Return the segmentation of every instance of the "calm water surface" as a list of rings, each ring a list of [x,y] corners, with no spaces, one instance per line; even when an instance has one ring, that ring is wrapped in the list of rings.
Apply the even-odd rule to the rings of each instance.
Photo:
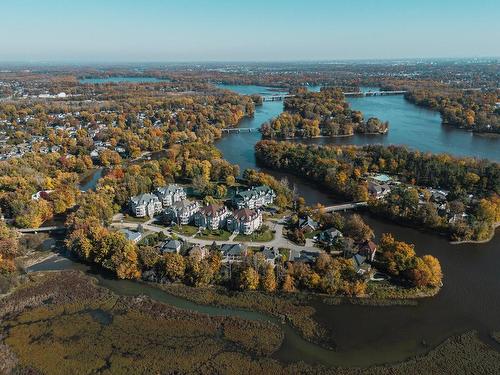
[[[488,336],[490,332],[500,331],[500,232],[490,243],[480,244],[450,245],[444,238],[366,216],[365,220],[374,230],[378,239],[384,233],[392,233],[396,238],[415,244],[418,255],[431,254],[439,258],[445,276],[443,290],[435,297],[420,300],[417,306],[399,306],[381,307],[354,305],[330,306],[319,300],[313,303],[317,311],[316,319],[329,329],[337,346],[336,351],[329,351],[307,342],[288,326],[284,324],[285,340],[276,357],[287,362],[301,360],[311,363],[320,363],[339,366],[365,366],[377,363],[400,361],[416,354],[424,353],[450,336],[472,330],[477,330],[483,340],[495,348],[500,348]],[[416,107],[405,102],[402,97],[372,97],[349,99],[353,107],[364,111],[366,116],[376,116],[391,122],[390,135],[379,137],[354,137],[328,141],[362,144],[369,143],[399,143],[424,150],[440,152],[455,152],[470,156],[487,156],[496,160],[500,159],[495,140],[473,136],[467,133],[449,129],[440,125],[439,115]],[[144,294],[158,300],[175,306],[213,315],[234,315],[248,319],[277,321],[261,313],[198,305],[170,295],[149,286],[128,281],[116,281],[97,276],[101,284],[119,294],[133,295]],[[243,169],[257,167],[253,151],[254,144],[260,139],[260,133],[241,133],[224,136],[216,145],[230,162],[237,164]],[[308,183],[293,176],[272,172],[277,178],[286,177],[294,184],[309,203],[321,202],[327,204],[336,200],[329,193],[321,190],[313,183]],[[254,119],[244,119],[240,127],[257,127],[282,111],[282,102],[265,102],[263,106],[257,107]],[[74,268],[82,266],[64,259],[48,262],[35,266],[33,270]],[[246,94],[271,92],[263,87],[255,87],[224,86]],[[464,144],[453,144],[458,140]],[[475,144],[481,144],[476,151]]]

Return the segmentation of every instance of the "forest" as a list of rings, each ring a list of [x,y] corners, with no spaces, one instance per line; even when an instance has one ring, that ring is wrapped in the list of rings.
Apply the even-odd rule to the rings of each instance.
[[[348,136],[356,133],[371,134],[385,134],[388,130],[388,123],[375,118],[370,118],[365,121],[362,112],[351,110],[340,88],[322,88],[319,93],[306,91],[308,89],[301,88],[291,92],[296,95],[285,99],[284,107],[285,111],[276,118],[262,125],[261,132],[264,138],[288,139],[293,138],[311,138],[321,136]]]
[[[404,147],[372,145],[360,147],[354,146],[311,146],[285,142],[265,141],[258,142],[255,149],[257,159],[268,168],[285,171],[311,179],[323,185],[343,199],[358,201],[369,201],[369,206],[372,211],[389,218],[413,225],[445,232],[454,240],[487,239],[491,234],[493,225],[500,220],[500,167],[498,163],[470,158],[457,158],[444,154],[434,154],[411,151]],[[391,193],[383,200],[370,199],[365,176],[371,173],[385,173],[398,178],[402,185],[391,189]],[[429,187],[449,190],[447,206],[442,213],[431,203],[429,194],[425,192]],[[448,215],[467,212],[467,217],[449,221]]]

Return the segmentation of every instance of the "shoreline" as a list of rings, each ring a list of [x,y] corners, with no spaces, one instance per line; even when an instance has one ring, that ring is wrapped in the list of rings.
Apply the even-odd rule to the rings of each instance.
[[[482,244],[487,243],[494,239],[494,238],[496,234],[496,229],[500,227],[500,222],[497,222],[492,224],[492,231],[490,235],[487,239],[481,240],[469,240],[453,241],[449,241],[449,243],[453,245],[470,244]]]

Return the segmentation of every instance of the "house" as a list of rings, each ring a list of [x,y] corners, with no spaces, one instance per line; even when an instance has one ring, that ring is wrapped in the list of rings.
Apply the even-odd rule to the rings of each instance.
[[[354,254],[350,259],[352,263],[357,274],[362,275],[366,274],[367,273],[371,270],[371,265],[365,261],[368,259],[366,257],[359,254]]]
[[[229,231],[234,232],[238,232],[242,234],[248,235],[259,229],[262,224],[262,212],[253,210],[247,208],[243,208],[236,211],[231,215],[227,219],[227,227]]]
[[[281,254],[279,252],[277,248],[273,247],[264,246],[262,253],[266,262],[274,266],[276,261],[280,259],[281,258]]]
[[[160,247],[160,251],[162,254],[171,253],[179,253],[181,249],[182,245],[182,244],[179,240],[175,240],[171,239],[162,243]]]
[[[197,245],[195,245],[188,250],[188,255],[194,257],[198,257],[201,259],[203,259],[209,255],[209,249],[203,246]]]
[[[275,192],[269,187],[265,185],[261,185],[263,186],[253,187],[247,190],[236,193],[232,199],[233,206],[239,209],[245,208],[254,209],[269,205],[273,203],[276,196]]]
[[[223,244],[221,247],[221,251],[223,258],[222,263],[230,263],[239,262],[248,254],[246,246],[242,244]]]
[[[159,199],[162,203],[163,207],[170,207],[175,203],[184,200],[187,196],[186,192],[184,188],[176,184],[171,184],[165,187],[159,187],[153,192]]]
[[[343,234],[338,230],[334,228],[330,228],[323,231],[319,234],[317,238],[318,242],[319,242],[325,245],[333,245],[338,239],[343,237]]]
[[[300,218],[298,224],[299,229],[303,230],[302,231],[307,233],[312,232],[318,229],[320,225],[309,216],[304,217],[306,218]]]
[[[358,253],[371,261],[373,261],[377,250],[377,246],[374,242],[370,240],[366,240],[360,245]]]
[[[293,261],[296,262],[300,262],[304,263],[311,264],[315,263],[317,258],[318,258],[319,254],[318,252],[304,251],[300,251],[300,255],[299,256],[294,258]]]
[[[127,240],[137,243],[141,240],[142,236],[142,233],[136,231],[132,231],[128,229],[120,229],[119,232],[124,234]]]
[[[43,191],[39,191],[31,196],[31,200],[38,200],[43,199],[47,200],[49,196],[54,190],[41,190]]]
[[[192,201],[186,199],[173,203],[172,206],[167,208],[164,212],[164,214],[168,221],[181,225],[185,225],[190,223],[193,219],[195,214],[200,210],[200,204],[196,201]]]
[[[195,226],[202,227],[214,230],[222,228],[226,225],[226,220],[230,213],[226,206],[222,205],[217,205],[213,204],[202,207],[195,215],[194,218]]]
[[[148,216],[152,218],[156,214],[160,213],[162,209],[162,205],[157,196],[152,194],[146,193],[130,198],[129,204],[131,213],[137,217],[144,217]]]
[[[431,198],[434,202],[439,203],[443,203],[447,201],[447,197],[449,193],[448,191],[435,189],[429,189],[429,191],[431,194]]]
[[[377,199],[380,199],[384,197],[389,194],[391,190],[389,186],[386,184],[381,184],[377,182],[373,181],[368,181],[368,191],[370,195]]]

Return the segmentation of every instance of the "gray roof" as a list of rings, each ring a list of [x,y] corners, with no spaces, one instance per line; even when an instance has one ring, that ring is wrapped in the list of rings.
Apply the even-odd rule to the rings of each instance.
[[[165,187],[158,187],[155,191],[163,195],[173,194],[174,193],[179,190],[184,190],[182,186],[175,184],[171,184]]]
[[[242,191],[238,192],[235,196],[235,198],[239,198],[248,199],[275,192],[268,186],[266,185],[260,185],[262,186],[253,187],[247,190]]]
[[[120,229],[119,232],[123,233],[127,239],[128,240],[133,241],[137,241],[141,238],[142,234],[138,232],[129,230],[130,229]]]
[[[153,194],[147,193],[143,194],[141,194],[130,198],[132,202],[136,205],[148,204],[149,203],[152,201],[156,201],[155,202],[159,201],[157,196]]]
[[[162,252],[177,252],[177,249],[181,247],[182,245],[182,243],[180,241],[176,240],[170,240],[166,241],[162,244],[161,249]]]
[[[243,244],[223,244],[221,247],[221,252],[226,256],[241,256],[245,254],[246,248]]]

